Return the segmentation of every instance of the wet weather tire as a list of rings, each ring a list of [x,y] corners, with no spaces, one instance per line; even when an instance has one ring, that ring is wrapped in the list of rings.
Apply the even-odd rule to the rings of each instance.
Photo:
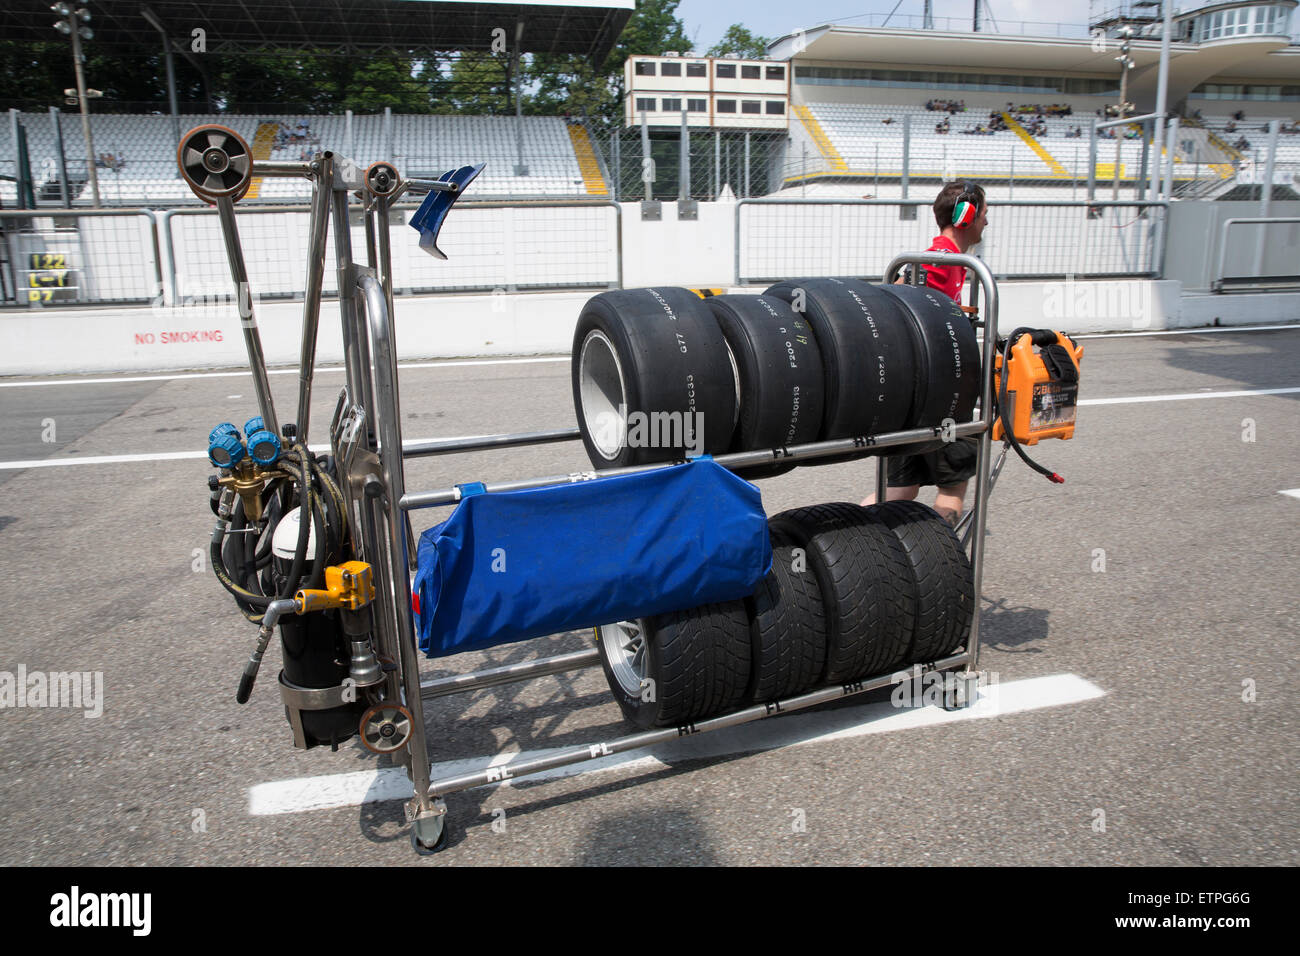
[[[905,662],[912,633],[915,601],[913,577],[896,534],[865,509],[850,503],[828,503],[787,511],[770,518],[773,530],[786,535],[806,550],[806,558],[817,579],[825,609],[827,656],[823,682],[842,683],[885,672]]]
[[[638,673],[645,683],[639,693],[622,670],[616,648],[607,641],[604,628],[597,629],[602,665],[614,696],[626,718],[640,728],[679,726],[736,709],[745,703],[750,677],[752,650],[748,615],[743,601],[732,601],[665,614],[633,622],[641,631],[643,662]]]
[[[900,543],[915,582],[913,635],[906,661],[912,663],[931,661],[953,653],[968,640],[975,605],[973,571],[966,553],[953,529],[933,509],[914,501],[894,501],[872,506],[867,510],[894,533]]]
[[[779,531],[772,530],[773,559],[771,570],[750,600],[753,658],[750,701],[758,703],[788,698],[817,686],[825,667],[826,649],[825,617],[819,583],[804,555],[795,553],[796,542]]]

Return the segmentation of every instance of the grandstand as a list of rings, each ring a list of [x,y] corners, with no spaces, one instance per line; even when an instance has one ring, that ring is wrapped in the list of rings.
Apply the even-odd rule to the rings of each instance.
[[[579,152],[588,141],[585,130],[554,117],[524,117],[517,125],[514,117],[379,114],[373,115],[263,115],[202,114],[185,117],[187,126],[215,123],[231,127],[249,143],[258,159],[299,160],[308,152],[331,147],[363,165],[387,157],[411,175],[435,175],[468,160],[488,163],[475,188],[476,197],[498,197],[605,195],[606,186],[598,170],[585,176]],[[177,173],[171,117],[103,114],[94,117],[94,138],[102,197],[108,203],[127,205],[198,203]],[[56,135],[49,114],[21,114],[38,196],[55,203],[59,198]],[[248,200],[302,202],[309,194],[308,184],[289,178],[255,183]],[[78,120],[70,115],[60,117],[66,156],[83,158],[87,153]],[[69,161],[69,181],[74,185],[76,205],[89,204],[83,159]],[[0,182],[0,200],[12,205],[16,188],[13,182]],[[527,175],[514,174],[521,158]],[[522,154],[518,149],[517,133],[522,131]]]
[[[1107,133],[1096,142],[1096,167],[1089,170],[1093,119],[1104,120],[1119,100],[1119,81],[1113,35],[1122,21],[1139,25],[1128,96],[1137,114],[1153,111],[1160,42],[1151,16],[1134,8],[1122,19],[1111,11],[1074,37],[994,34],[829,24],[780,38],[768,52],[793,64],[791,141],[781,169],[783,185],[822,195],[859,195],[863,187],[854,180],[871,179],[882,195],[896,195],[906,156],[908,177],[922,179],[965,177],[1034,187],[1042,195],[1089,180],[1112,181],[1118,145],[1121,183],[1127,194],[1143,180],[1143,156],[1151,163],[1151,127],[1120,128],[1118,141]],[[1280,169],[1300,171],[1300,48],[1288,33],[1293,0],[1278,4],[1221,3],[1176,14],[1167,108],[1183,123],[1173,148],[1174,178],[1184,189],[1228,189],[1240,170],[1261,164],[1268,121],[1278,119],[1283,129],[1276,156]],[[951,113],[926,107],[938,99],[962,104],[965,108]],[[1053,115],[1047,107],[1068,107],[1068,115]],[[1213,104],[1213,115],[1199,115],[1199,109]],[[1236,142],[1245,128],[1248,145]],[[1233,127],[1232,114],[1247,116]]]

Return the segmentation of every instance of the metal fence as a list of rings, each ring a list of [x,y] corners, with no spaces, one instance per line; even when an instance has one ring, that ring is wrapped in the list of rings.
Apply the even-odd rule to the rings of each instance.
[[[615,288],[621,283],[621,209],[612,202],[541,201],[529,203],[463,202],[457,205],[455,223],[440,236],[440,246],[455,266],[420,251],[406,221],[414,207],[395,209],[390,226],[394,289],[397,294],[443,291],[537,290],[551,288]],[[309,207],[270,208],[236,206],[236,217],[248,264],[250,285],[259,298],[302,296],[307,254]],[[160,228],[170,267],[169,301],[180,303],[229,293],[230,281],[219,224],[214,210],[178,209],[160,213]],[[328,247],[324,290],[328,295],[337,292],[332,245]],[[365,249],[365,233],[354,209],[352,247]]]
[[[855,275],[877,279],[900,249],[926,249],[938,230],[927,200],[873,200],[762,199],[737,202],[735,271],[739,283],[758,283],[800,276]],[[1160,202],[1119,202],[1015,201],[990,204],[989,223],[980,252],[999,278],[1159,276],[1167,205]]]
[[[149,302],[159,296],[162,287],[163,269],[155,217],[151,210],[84,210],[55,214],[45,211],[0,211],[0,282],[3,286],[0,302],[35,307],[113,303]]]

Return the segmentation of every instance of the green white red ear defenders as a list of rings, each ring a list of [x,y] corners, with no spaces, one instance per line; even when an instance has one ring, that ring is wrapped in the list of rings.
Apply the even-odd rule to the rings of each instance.
[[[978,197],[967,187],[959,197],[954,207],[952,219],[953,226],[957,228],[964,228],[970,225],[975,219],[978,212]]]

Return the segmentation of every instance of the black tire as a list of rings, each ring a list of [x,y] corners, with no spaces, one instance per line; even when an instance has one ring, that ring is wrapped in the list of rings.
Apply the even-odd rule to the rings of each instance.
[[[820,441],[872,435],[904,429],[909,419],[915,392],[915,344],[900,300],[856,278],[808,278],[777,283],[765,293],[794,303],[798,290],[802,290],[806,316],[820,348],[825,381],[823,426]]]
[[[914,632],[906,663],[931,661],[954,652],[968,640],[975,605],[973,571],[965,551],[953,529],[933,509],[914,501],[895,501],[871,506],[868,510],[894,533],[899,540],[915,581]]]
[[[655,616],[639,622],[645,638],[645,674],[653,684],[647,701],[618,679],[604,641],[598,639],[603,669],[614,696],[626,718],[640,728],[679,726],[736,709],[744,704],[749,686],[752,650],[748,615],[743,601],[731,601]]]
[[[696,295],[686,289],[666,287],[605,292],[593,297],[584,307],[575,329],[571,378],[575,408],[584,446],[596,470],[674,460],[702,452],[719,455],[729,450],[737,416],[737,383],[724,338],[710,311]],[[664,442],[628,444],[628,421],[635,412],[651,422],[677,422]],[[702,415],[702,435],[689,430],[699,421],[694,415]],[[618,405],[625,405],[629,419],[617,419]]]
[[[785,699],[810,689],[819,683],[825,668],[826,650],[825,618],[820,588],[812,567],[796,571],[793,553],[795,541],[774,528],[772,532],[773,561],[771,570],[749,602],[753,648],[751,682],[747,699],[754,703]]]
[[[822,421],[824,377],[820,351],[814,334],[805,319],[793,311],[787,301],[764,295],[721,295],[704,300],[717,321],[736,361],[740,393],[739,420],[731,451],[765,450],[818,441]],[[764,477],[787,472],[795,466],[791,462],[740,469],[738,473],[748,478]]]
[[[880,674],[905,662],[913,628],[914,580],[897,536],[863,507],[847,503],[828,503],[784,512],[769,519],[773,529],[788,536],[806,550],[806,558],[817,579],[825,610],[827,654],[823,682],[841,683]]]
[[[980,355],[974,328],[966,315],[955,301],[931,289],[906,285],[880,286],[903,304],[917,348],[917,400],[907,428],[939,426],[948,418],[959,424],[970,421],[980,390]],[[938,449],[944,442],[936,440],[919,447],[908,446],[909,453],[921,453]]]

